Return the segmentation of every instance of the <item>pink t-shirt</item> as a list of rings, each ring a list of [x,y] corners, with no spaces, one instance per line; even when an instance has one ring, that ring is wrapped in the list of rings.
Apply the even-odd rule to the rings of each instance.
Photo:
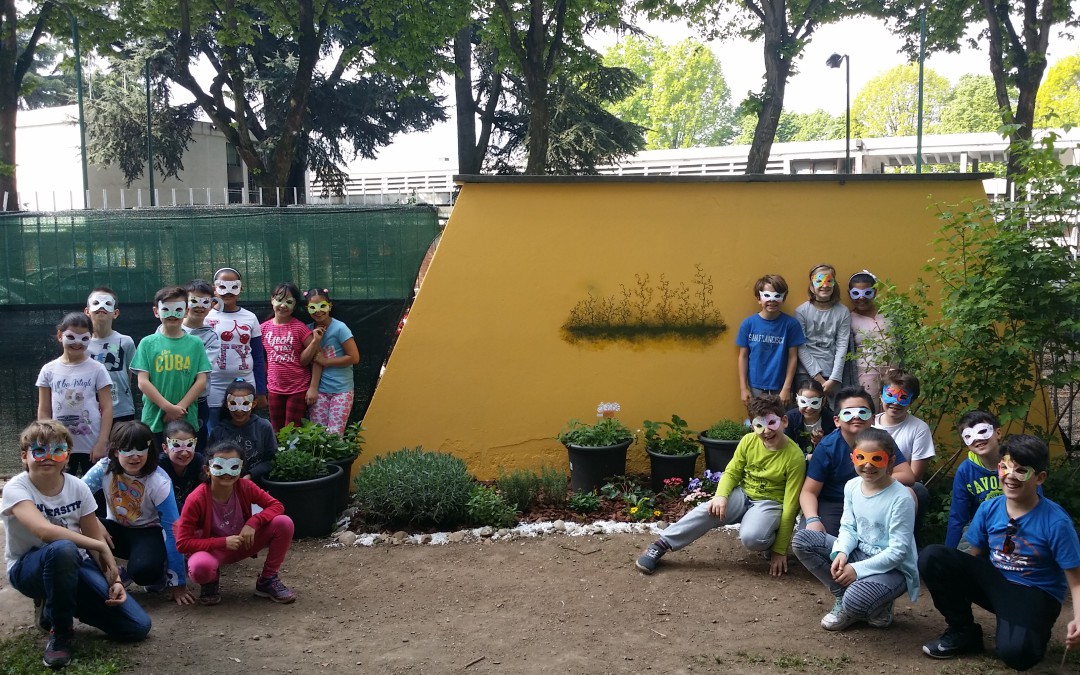
[[[309,369],[301,365],[300,357],[304,347],[304,340],[311,335],[311,330],[303,323],[294,317],[286,324],[275,324],[272,319],[261,324],[263,346],[267,355],[267,390],[277,394],[294,394],[306,391],[310,384],[311,374]]]

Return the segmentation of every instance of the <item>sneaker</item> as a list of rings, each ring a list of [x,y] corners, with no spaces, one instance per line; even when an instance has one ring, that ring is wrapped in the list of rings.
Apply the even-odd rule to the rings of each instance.
[[[846,612],[843,607],[843,603],[841,598],[836,598],[833,608],[821,619],[821,625],[825,630],[834,631],[839,631],[845,629],[857,620],[856,618]]]
[[[200,604],[209,606],[219,604],[221,600],[220,589],[220,582],[217,580],[201,585],[199,600]]]
[[[638,558],[635,564],[638,570],[646,574],[652,574],[657,568],[661,558],[667,551],[655,542],[650,544],[643,554]]]
[[[42,661],[46,667],[55,668],[63,668],[71,662],[74,639],[73,630],[60,631],[54,630],[50,631],[49,639],[45,649]]]
[[[891,601],[886,605],[876,614],[867,618],[868,625],[875,628],[887,628],[893,623],[894,617],[894,602]]]
[[[963,654],[973,654],[982,652],[984,648],[982,630],[977,622],[961,628],[956,628],[949,626],[939,638],[928,642],[923,645],[923,652],[928,656],[938,659],[948,659]]]
[[[296,598],[296,593],[283,584],[277,575],[265,579],[260,577],[257,581],[254,593],[256,596],[268,598],[277,603],[286,604],[293,602]]]
[[[44,611],[44,600],[40,599],[34,599],[34,611],[35,625],[40,628],[44,632],[49,632],[51,629],[51,622],[46,617]]]

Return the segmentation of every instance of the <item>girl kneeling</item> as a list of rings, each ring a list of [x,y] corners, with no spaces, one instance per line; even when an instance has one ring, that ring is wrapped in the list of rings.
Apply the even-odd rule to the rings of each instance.
[[[177,549],[189,556],[188,575],[201,586],[200,603],[208,606],[220,603],[219,570],[221,564],[231,564],[255,555],[265,547],[267,553],[262,572],[256,581],[255,595],[280,603],[292,603],[297,595],[279,580],[278,571],[289,549],[294,529],[292,520],[285,515],[282,504],[247,478],[241,478],[243,461],[239,445],[224,440],[213,445],[207,451],[208,475],[186,500],[176,528]],[[252,504],[262,507],[259,513],[252,515]]]

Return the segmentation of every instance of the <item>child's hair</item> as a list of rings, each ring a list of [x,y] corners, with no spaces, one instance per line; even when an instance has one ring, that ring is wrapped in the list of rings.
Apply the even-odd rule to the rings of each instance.
[[[180,419],[174,420],[165,425],[163,435],[168,438],[173,436],[178,433],[182,433],[194,437],[198,434],[195,429],[186,419]]]
[[[754,286],[754,297],[758,298],[761,291],[764,290],[765,285],[771,285],[775,292],[785,294],[788,292],[788,285],[784,278],[778,274],[767,274],[757,280]]]
[[[810,282],[808,285],[808,299],[812,301],[815,299],[815,294],[812,280],[816,272],[820,270],[827,270],[832,271],[834,278],[834,282],[831,295],[828,302],[832,303],[836,303],[840,297],[839,285],[835,283],[836,271],[832,265],[823,263],[815,265],[811,268],[808,274],[808,278]]]
[[[20,434],[19,443],[21,451],[29,451],[31,446],[34,442],[43,440],[47,443],[66,442],[69,448],[73,447],[74,443],[72,435],[65,425],[59,421],[50,419],[31,422]]]
[[[870,283],[873,287],[877,282],[877,277],[865,269],[860,272],[857,272],[850,277],[848,283],[848,290],[852,289],[856,283]]]
[[[1036,472],[1047,471],[1049,466],[1049,449],[1045,442],[1034,436],[1024,434],[1008,436],[1000,447],[1000,453],[1002,457],[1009,455],[1019,465],[1032,467]]]
[[[202,279],[193,279],[186,285],[185,290],[189,293],[196,293],[213,296],[214,294],[214,289],[209,283]]]
[[[65,315],[57,325],[56,328],[57,332],[61,332],[70,328],[81,328],[89,331],[93,336],[93,327],[90,318],[85,314],[81,312],[72,312]]]
[[[812,390],[817,394],[824,397],[824,388],[818,381],[811,378],[807,378],[799,383],[796,389],[796,392],[802,391],[807,389]]]
[[[899,451],[897,444],[891,434],[881,429],[870,427],[859,432],[855,438],[855,447],[858,448],[861,444],[870,443],[875,445],[889,455],[891,465]]]
[[[876,407],[872,395],[866,391],[861,387],[855,386],[843,387],[837,394],[836,401],[838,410],[843,407],[843,402],[848,399],[855,398],[861,399],[872,412],[876,412]]]
[[[883,385],[893,385],[902,387],[910,396],[912,402],[919,396],[920,390],[920,385],[918,379],[912,374],[906,371],[898,369],[892,369],[885,375]]]
[[[225,391],[225,395],[239,395],[256,394],[256,387],[242,378],[236,378],[228,385]]]
[[[303,311],[303,300],[299,289],[296,284],[290,281],[286,281],[278,284],[274,287],[271,293],[271,299],[283,299],[287,296],[293,297],[295,303],[294,308],[294,315],[298,312]],[[272,308],[267,320],[272,319],[275,313]]]
[[[960,417],[957,423],[957,430],[961,432],[965,429],[972,427],[978,424],[985,423],[991,424],[994,429],[1000,428],[1000,423],[997,417],[988,412],[980,410],[973,410],[965,413]]]
[[[780,417],[784,417],[786,411],[782,402],[777,396],[767,394],[752,397],[747,404],[747,409],[751,418],[762,417],[770,413],[775,414]]]
[[[113,289],[107,286],[97,286],[91,290],[87,297],[87,302],[89,302],[89,297],[96,293],[103,293],[111,295],[113,299],[115,307],[118,307],[119,303],[117,294]]]
[[[211,479],[209,471],[209,464],[214,457],[221,454],[231,453],[235,453],[243,460],[244,454],[241,448],[236,442],[229,440],[220,441],[210,446],[205,452],[205,459],[201,477],[202,482],[209,484]]]
[[[154,296],[153,301],[155,307],[158,303],[176,299],[182,299],[186,305],[188,298],[188,291],[180,286],[168,286],[159,290]]]
[[[126,421],[120,422],[113,426],[109,439],[109,463],[107,469],[110,473],[117,474],[125,472],[119,462],[119,451],[124,450],[148,450],[146,461],[139,472],[139,476],[146,476],[154,473],[158,466],[159,453],[154,450],[155,438],[149,427],[140,421]]]
[[[223,267],[214,272],[213,281],[217,281],[221,274],[227,272],[234,273],[238,280],[242,280],[242,276],[239,271],[234,268],[228,267]]]

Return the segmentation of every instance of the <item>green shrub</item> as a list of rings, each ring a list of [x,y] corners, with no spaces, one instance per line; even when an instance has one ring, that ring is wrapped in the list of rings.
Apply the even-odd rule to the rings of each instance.
[[[572,510],[578,513],[583,514],[591,513],[599,510],[601,503],[600,498],[595,492],[589,491],[579,491],[570,495],[567,502],[568,507]]]
[[[1080,529],[1080,463],[1067,457],[1062,457],[1051,460],[1048,476],[1043,485],[1044,495],[1058,504],[1070,514],[1076,527]]]
[[[355,479],[356,499],[362,514],[368,521],[397,525],[451,527],[463,521],[468,515],[467,505],[475,484],[463,460],[448,454],[427,452],[419,446],[413,449],[406,448],[377,458],[363,467]]]
[[[750,430],[746,427],[744,423],[730,419],[724,419],[714,424],[703,433],[707,437],[716,440],[741,440]]]
[[[486,486],[481,485],[474,488],[472,495],[467,504],[469,521],[479,526],[488,525],[495,527],[511,527],[516,524],[517,520],[515,505],[507,503],[506,499],[494,489]]]
[[[545,503],[554,506],[560,506],[566,503],[568,491],[568,475],[564,472],[549,466],[544,466],[541,470],[540,481]]]
[[[301,450],[313,456],[330,461],[345,459],[360,454],[363,438],[360,434],[363,429],[358,422],[347,427],[342,437],[331,432],[324,426],[305,420],[300,428],[291,422],[282,428],[277,435],[277,441],[280,448],[290,450]]]
[[[504,497],[508,503],[515,504],[519,511],[528,511],[535,503],[541,487],[541,481],[539,476],[532,472],[524,469],[516,469],[508,474],[500,470],[500,474],[495,482],[495,486]]]
[[[290,482],[308,480],[327,475],[328,469],[324,460],[299,449],[279,450],[273,457],[269,478],[275,481]]]

